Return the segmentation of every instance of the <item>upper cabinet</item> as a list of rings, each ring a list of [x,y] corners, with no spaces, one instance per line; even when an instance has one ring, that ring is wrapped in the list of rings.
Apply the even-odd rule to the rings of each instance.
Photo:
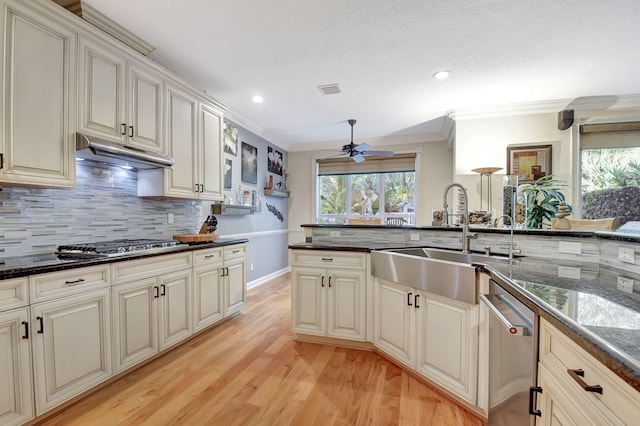
[[[3,101],[2,122],[3,127],[0,146],[0,184],[52,187],[71,187],[75,185],[74,137],[76,112],[75,93],[75,64],[77,36],[68,28],[47,16],[19,2],[10,0],[4,2],[0,15],[0,24],[4,38],[4,49],[2,53],[2,97]]]
[[[202,98],[195,92],[178,84],[166,82],[165,105],[166,126],[165,130],[168,152],[174,159],[173,169],[161,169],[139,170],[138,175],[138,196],[170,197],[207,200],[223,200],[223,174],[222,163],[223,159],[222,146],[223,110]]]
[[[162,77],[149,66],[101,42],[87,39],[83,37],[80,41],[79,68],[78,86],[80,91],[79,102],[79,131],[97,136],[119,143],[155,152],[165,152],[162,134],[162,108],[163,84]]]

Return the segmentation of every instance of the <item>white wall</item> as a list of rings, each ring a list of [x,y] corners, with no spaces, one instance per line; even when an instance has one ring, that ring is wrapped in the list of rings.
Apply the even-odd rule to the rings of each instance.
[[[572,181],[572,170],[574,166],[572,156],[572,130],[560,131],[557,126],[557,117],[555,113],[546,113],[511,116],[456,120],[456,136],[454,154],[455,181],[460,183],[468,189],[470,200],[470,210],[480,209],[480,176],[470,170],[482,167],[499,167],[503,168],[492,176],[492,210],[501,215],[501,194],[502,178],[507,172],[507,145],[552,145],[552,173],[558,178],[566,181],[570,188],[564,193],[570,200],[575,186]],[[484,207],[486,208],[487,177],[484,177]]]
[[[418,210],[417,225],[431,225],[431,209],[440,209],[442,205],[442,190],[450,182],[453,175],[453,151],[447,147],[446,141],[415,144],[396,145],[383,147],[379,146],[374,147],[380,150],[389,149],[398,153],[417,152],[417,202]],[[288,152],[288,164],[290,175],[289,186],[292,195],[289,206],[289,241],[293,243],[304,241],[304,231],[299,225],[315,223],[316,171],[316,159],[336,154],[329,151]]]

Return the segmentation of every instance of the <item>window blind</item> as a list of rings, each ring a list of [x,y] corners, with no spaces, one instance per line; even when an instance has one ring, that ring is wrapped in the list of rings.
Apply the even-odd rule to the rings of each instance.
[[[611,123],[580,125],[580,149],[614,148],[640,147],[640,122],[628,122],[624,123]]]
[[[416,153],[409,153],[407,154],[397,154],[390,157],[367,157],[365,162],[357,163],[348,157],[342,157],[317,160],[319,176],[328,175],[344,175],[355,174],[378,173],[405,172],[410,172],[415,171],[415,163]]]

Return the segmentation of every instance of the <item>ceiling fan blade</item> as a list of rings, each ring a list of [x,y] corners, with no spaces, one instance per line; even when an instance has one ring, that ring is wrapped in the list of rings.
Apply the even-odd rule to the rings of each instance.
[[[364,161],[365,161],[365,157],[363,155],[359,154],[353,154],[355,155],[351,155],[351,157],[356,163],[360,163]]]
[[[329,156],[321,158],[320,159],[320,160],[333,159],[331,158],[343,157],[348,155],[348,153],[344,152],[346,153],[342,153]]]
[[[363,143],[361,144],[356,145],[353,147],[353,151],[360,152],[368,151],[371,147],[371,146],[365,143]]]
[[[394,152],[390,151],[372,151],[366,150],[368,151],[361,153],[368,156],[384,156],[389,157],[394,155]]]

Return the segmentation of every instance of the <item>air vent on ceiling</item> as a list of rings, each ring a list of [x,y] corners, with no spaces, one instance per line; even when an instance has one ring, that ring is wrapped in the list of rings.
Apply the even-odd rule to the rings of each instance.
[[[342,92],[338,84],[336,83],[337,84],[324,85],[318,86],[318,88],[321,92],[322,94],[326,95],[330,95],[337,94]]]

